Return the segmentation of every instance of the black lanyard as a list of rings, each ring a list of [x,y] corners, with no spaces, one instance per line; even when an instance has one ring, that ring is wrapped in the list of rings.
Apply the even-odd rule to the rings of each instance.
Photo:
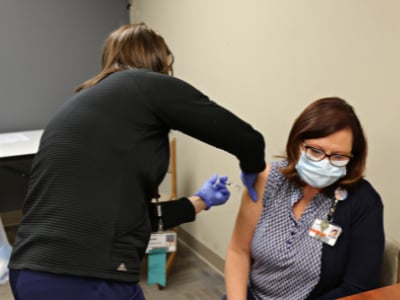
[[[329,209],[326,219],[329,223],[332,223],[334,214],[336,210],[337,206],[337,204],[341,201],[335,198],[332,202],[332,204],[330,208]]]
[[[329,209],[326,219],[329,223],[332,223],[334,214],[336,210],[338,203],[346,199],[348,195],[347,190],[343,188],[339,187],[335,190],[334,195],[334,199],[330,208]]]
[[[344,189],[339,187],[335,190],[334,195],[334,199],[330,208],[329,209],[326,219],[322,220],[320,225],[321,229],[322,232],[329,228],[329,224],[332,224],[334,214],[336,210],[338,203],[346,199],[348,194],[346,189]]]
[[[162,213],[162,209],[160,199],[160,195],[158,191],[158,190],[154,193],[153,198],[154,200],[155,198],[156,212],[158,219],[158,231],[163,231],[163,224]]]

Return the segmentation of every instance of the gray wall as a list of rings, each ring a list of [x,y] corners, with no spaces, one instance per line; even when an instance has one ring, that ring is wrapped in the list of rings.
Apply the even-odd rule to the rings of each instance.
[[[102,44],[109,32],[123,24],[129,23],[129,13],[126,7],[129,0],[69,0],[65,1],[57,0],[0,0],[0,132],[39,129],[44,127],[57,108],[72,94],[75,87],[99,71],[100,67],[100,56]]]

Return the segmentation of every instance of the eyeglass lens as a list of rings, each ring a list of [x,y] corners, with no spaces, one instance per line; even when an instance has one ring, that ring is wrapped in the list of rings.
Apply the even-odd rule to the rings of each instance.
[[[347,165],[350,160],[351,159],[347,156],[339,154],[335,154],[327,155],[326,153],[319,149],[308,146],[305,146],[306,157],[311,160],[314,161],[320,161],[326,157],[328,157],[329,160],[331,164],[338,167],[342,167],[346,165]]]

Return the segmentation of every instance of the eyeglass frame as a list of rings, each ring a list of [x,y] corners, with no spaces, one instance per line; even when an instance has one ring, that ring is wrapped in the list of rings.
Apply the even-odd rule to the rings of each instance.
[[[349,155],[334,153],[328,154],[326,153],[322,150],[312,146],[308,145],[304,142],[303,141],[303,145],[305,149],[305,154],[306,158],[312,161],[317,162],[321,161],[326,158],[328,158],[329,162],[332,166],[339,167],[343,167],[347,166],[350,161],[354,156],[350,153]],[[336,165],[331,159],[332,156],[339,156],[348,158],[348,161],[343,165]],[[313,149],[312,150],[320,153],[324,155],[322,157],[321,159],[317,159],[311,158],[312,156],[311,154],[307,154],[307,150],[309,149]]]

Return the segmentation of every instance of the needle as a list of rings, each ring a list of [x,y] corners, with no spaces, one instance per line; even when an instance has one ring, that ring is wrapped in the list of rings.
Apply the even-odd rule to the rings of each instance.
[[[226,185],[236,188],[238,190],[239,190],[243,187],[241,185],[230,181],[228,181],[227,180]]]

